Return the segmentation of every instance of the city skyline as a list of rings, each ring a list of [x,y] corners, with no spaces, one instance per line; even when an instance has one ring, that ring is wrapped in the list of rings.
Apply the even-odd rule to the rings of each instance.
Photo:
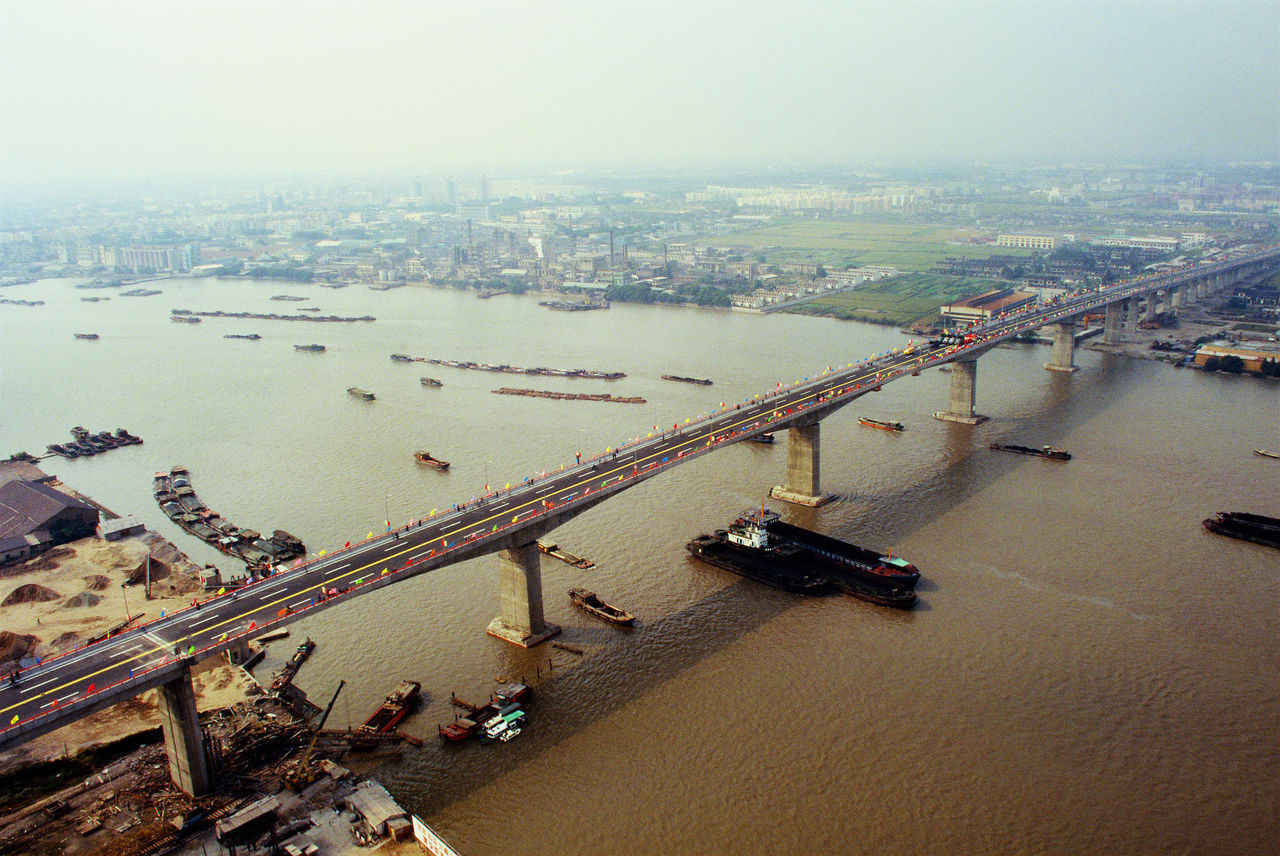
[[[147,1],[109,6],[64,0],[50,3],[8,3],[0,13],[5,74],[0,88],[0,173],[7,184],[81,179],[349,171],[505,169],[652,164],[844,164],[863,163],[1129,161],[1178,163],[1275,160],[1280,133],[1280,98],[1273,84],[1280,64],[1280,3],[924,3],[684,4],[481,3],[459,7],[391,2],[322,5],[187,2],[178,28],[167,6]]]

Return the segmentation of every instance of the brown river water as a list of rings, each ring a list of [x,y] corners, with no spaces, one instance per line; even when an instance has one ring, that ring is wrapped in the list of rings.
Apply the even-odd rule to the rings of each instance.
[[[359,724],[402,677],[422,681],[426,701],[404,728],[425,737],[453,717],[448,694],[482,700],[498,678],[525,677],[538,688],[524,733],[509,744],[422,747],[361,763],[463,854],[958,853],[1266,853],[1280,840],[1280,552],[1206,533],[1199,520],[1221,509],[1280,515],[1280,463],[1252,455],[1252,448],[1280,448],[1280,387],[1081,350],[1073,376],[1044,372],[1047,347],[996,348],[979,362],[978,409],[992,420],[974,428],[936,422],[950,377],[935,370],[893,383],[822,423],[822,487],[840,498],[813,512],[764,501],[795,523],[906,557],[923,571],[918,607],[903,613],[840,596],[806,600],[689,560],[683,543],[759,503],[784,474],[786,446],[737,445],[642,484],[560,528],[550,538],[597,563],[586,571],[543,557],[547,615],[582,656],[547,646],[521,652],[483,633],[498,608],[495,558],[479,559],[411,579],[292,626],[318,643],[297,681],[320,704],[346,679],[329,725]],[[41,450],[79,423],[95,431],[126,426],[147,443],[83,461],[45,460],[44,468],[118,512],[135,514],[200,561],[233,564],[168,523],[150,497],[151,472],[184,462],[205,502],[244,527],[291,530],[316,552],[470,496],[706,410],[904,342],[896,330],[821,319],[626,305],[589,313],[551,313],[530,297],[481,299],[453,291],[181,280],[155,284],[164,294],[140,299],[49,281],[6,289],[6,297],[46,300],[44,307],[0,306],[0,451]],[[627,372],[616,382],[499,375],[391,362],[389,353]],[[355,325],[209,319],[195,326],[169,322],[171,307],[296,313],[301,305],[379,320]],[[640,617],[633,632],[614,630],[573,609],[564,592],[585,585]],[[491,395],[501,385],[646,397],[646,405],[544,400]],[[1066,447],[1075,457],[1066,464],[987,450],[990,441]],[[415,466],[417,448],[454,462],[446,475]],[[858,415],[903,421],[901,435],[857,425]],[[712,388],[660,381],[661,373],[713,378]],[[286,659],[289,642],[277,643],[259,675]],[[374,391],[374,403],[347,396],[349,385]],[[302,304],[268,300],[280,292],[310,297]],[[322,355],[293,350],[310,341],[328,345]],[[442,378],[444,389],[422,388],[420,374]],[[262,341],[225,340],[222,334],[250,332]],[[72,332],[100,332],[99,342],[73,340]]]

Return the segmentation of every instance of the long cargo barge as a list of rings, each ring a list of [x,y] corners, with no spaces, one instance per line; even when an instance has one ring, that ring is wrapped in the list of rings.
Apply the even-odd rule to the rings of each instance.
[[[686,545],[690,552],[708,562],[781,589],[808,594],[822,594],[835,589],[873,603],[901,608],[911,607],[917,598],[914,589],[920,573],[910,564],[843,541],[782,523],[776,513],[763,510],[739,516],[726,530],[695,538]]]
[[[1203,520],[1202,525],[1211,532],[1275,548],[1280,548],[1280,519],[1241,512],[1220,512],[1213,518]]]
[[[1046,445],[1039,448],[1028,447],[1019,445],[995,443],[990,443],[989,449],[1007,451],[1030,456],[1036,456],[1052,460],[1059,460],[1063,461],[1070,460],[1072,456],[1069,452]]]
[[[616,396],[605,393],[573,393],[523,388],[513,388],[503,387],[498,389],[490,390],[495,394],[514,395],[559,400],[574,400],[621,403],[638,404],[645,404],[647,400],[638,396]]]
[[[526,368],[504,364],[496,365],[466,361],[419,357],[396,353],[391,355],[391,360],[399,362],[423,362],[451,368],[513,374],[611,380],[625,378],[626,374],[622,372],[612,372],[584,369],[558,369],[543,367]]]
[[[660,379],[671,381],[680,382],[698,385],[712,385],[713,381],[709,379],[673,375],[669,374],[663,374]]]
[[[140,437],[133,435],[125,429],[117,429],[114,434],[108,431],[92,433],[77,425],[71,432],[73,439],[70,443],[48,444],[47,452],[70,459],[91,456],[115,448],[131,445],[139,445],[144,442]]]
[[[169,471],[154,473],[153,494],[158,504],[167,517],[186,531],[224,553],[244,561],[251,566],[267,566],[287,561],[305,553],[305,547],[301,540],[279,528],[268,538],[253,530],[240,528],[207,507],[191,487],[190,472],[179,464]]]

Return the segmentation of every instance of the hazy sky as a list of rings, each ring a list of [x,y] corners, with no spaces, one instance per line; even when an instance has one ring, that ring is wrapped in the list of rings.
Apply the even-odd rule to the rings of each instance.
[[[1280,0],[1265,2],[930,2],[726,2],[407,0],[344,2],[56,0],[0,0],[0,171],[5,179],[224,172],[270,173],[319,169],[441,171],[674,162],[822,164],[984,160],[1126,162],[1280,159]]]

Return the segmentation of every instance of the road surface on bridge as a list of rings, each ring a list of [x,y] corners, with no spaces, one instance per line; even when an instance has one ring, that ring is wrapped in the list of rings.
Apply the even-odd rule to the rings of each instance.
[[[427,571],[533,539],[540,522],[590,506],[651,476],[731,443],[821,417],[884,384],[927,368],[978,354],[1011,336],[1094,310],[1116,300],[1164,288],[1220,268],[1227,263],[1127,282],[1036,307],[968,328],[971,341],[906,346],[775,389],[670,428],[656,430],[595,457],[534,476],[514,486],[428,516],[410,525],[281,571],[266,579],[22,671],[18,684],[0,684],[0,748],[86,714],[85,700],[107,692],[121,700],[156,684],[146,684],[146,675],[176,673],[180,661],[208,657],[277,626],[339,604],[350,598]],[[1246,258],[1280,256],[1279,247]]]

